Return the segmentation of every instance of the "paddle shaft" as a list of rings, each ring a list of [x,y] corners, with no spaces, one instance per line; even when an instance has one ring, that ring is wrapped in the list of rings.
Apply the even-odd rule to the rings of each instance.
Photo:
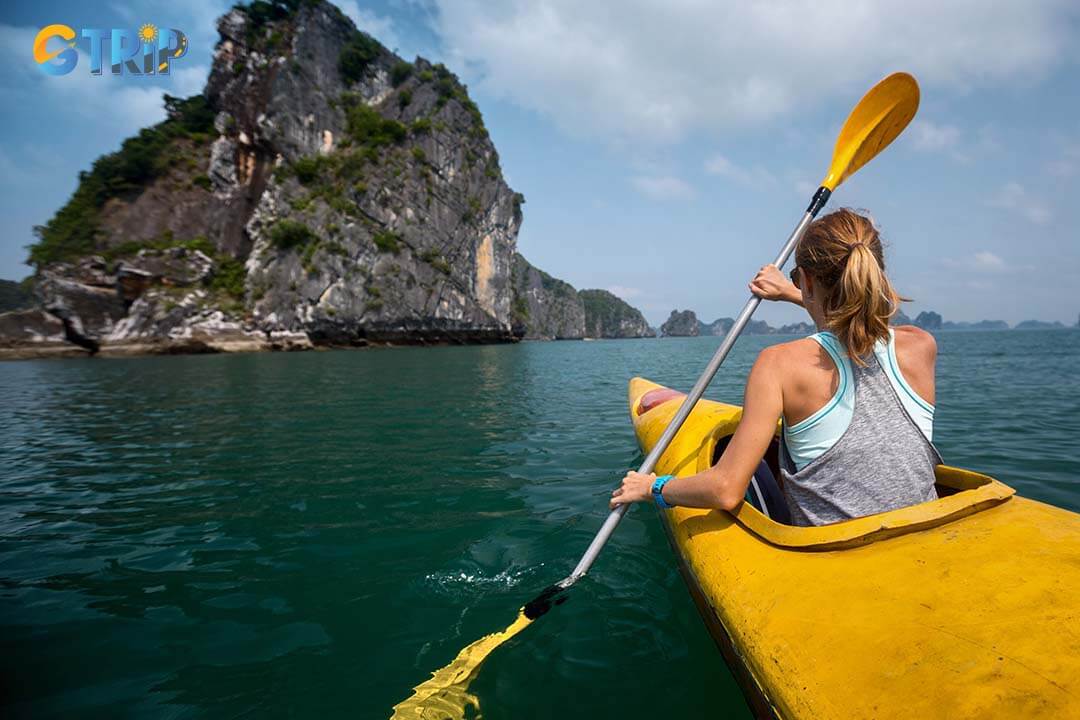
[[[676,414],[637,471],[643,474],[651,473],[662,455],[696,404],[730,352],[739,336],[762,301],[753,294],[744,306],[704,371],[682,403]],[[566,589],[587,573],[610,537],[629,508],[629,504],[622,504],[610,513],[572,573],[555,585]],[[810,223],[826,203],[832,191],[822,186],[814,195],[807,210],[789,237],[773,264],[781,269],[795,249]]]

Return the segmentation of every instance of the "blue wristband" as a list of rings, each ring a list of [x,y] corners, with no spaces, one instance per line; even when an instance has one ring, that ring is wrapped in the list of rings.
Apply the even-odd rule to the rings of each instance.
[[[666,501],[662,494],[662,489],[667,482],[675,477],[672,475],[665,475],[657,478],[652,485],[652,495],[658,507],[667,509],[675,506]]]

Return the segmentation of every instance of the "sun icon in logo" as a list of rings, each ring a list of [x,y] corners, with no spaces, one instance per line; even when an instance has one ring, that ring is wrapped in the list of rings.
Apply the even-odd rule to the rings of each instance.
[[[150,44],[155,42],[158,37],[158,30],[155,25],[147,23],[142,25],[139,30],[138,35],[139,39],[145,44]]]

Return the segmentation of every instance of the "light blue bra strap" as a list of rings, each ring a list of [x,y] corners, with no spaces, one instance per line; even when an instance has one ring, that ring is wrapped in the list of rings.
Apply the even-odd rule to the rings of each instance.
[[[850,371],[838,340],[833,334],[825,331],[808,336],[820,344],[830,356],[837,368],[839,379],[837,391],[826,405],[800,422],[785,428],[788,433],[793,434],[804,430],[815,425],[832,410],[843,398],[850,384]]]
[[[928,403],[912,389],[900,371],[895,348],[895,332],[890,327],[888,344],[885,352],[887,373],[892,376],[894,386],[898,386],[911,401],[932,417],[934,410],[934,406]]]

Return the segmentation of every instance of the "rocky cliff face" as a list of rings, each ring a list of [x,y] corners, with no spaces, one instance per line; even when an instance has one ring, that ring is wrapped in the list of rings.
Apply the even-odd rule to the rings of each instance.
[[[693,311],[689,310],[679,311],[674,309],[666,322],[663,323],[660,329],[660,333],[662,337],[691,337],[701,335],[701,325]]]
[[[519,253],[514,258],[512,273],[513,301],[513,311],[516,325],[520,327],[525,339],[582,339],[585,335],[585,310],[584,305],[576,290],[569,284],[553,277],[529,264]]]
[[[936,312],[930,311],[923,311],[914,319],[913,324],[920,328],[929,331],[940,330],[942,325],[942,316]]]
[[[661,329],[662,334],[673,336],[725,336],[734,325],[734,319],[729,317],[719,318],[711,323],[700,323],[692,311],[674,311]],[[773,334],[790,335],[806,335],[815,332],[815,328],[810,323],[800,322],[784,325],[776,329],[763,320],[750,320],[742,332],[748,335],[769,335]],[[697,332],[693,331],[696,324]]]
[[[478,342],[515,340],[521,336],[580,337],[584,331],[584,307],[554,280],[521,260],[515,276],[516,241],[523,198],[508,187],[478,108],[450,70],[420,59],[408,64],[361,32],[330,3],[281,1],[234,8],[219,20],[220,39],[204,95],[185,100],[167,98],[169,120],[127,141],[119,152],[98,160],[67,205],[41,231],[31,254],[40,304],[90,343],[105,347],[241,349],[377,342]]]
[[[599,289],[588,289],[578,292],[585,309],[585,335],[591,338],[633,338],[654,337],[654,333],[649,326],[642,313],[608,291]]]
[[[704,336],[723,336],[729,331],[734,324],[734,319],[729,317],[723,317],[716,320],[711,323],[701,323],[700,328],[700,334]]]
[[[806,322],[798,322],[796,323],[786,324],[777,329],[774,333],[784,335],[807,336],[818,331],[812,323]]]

